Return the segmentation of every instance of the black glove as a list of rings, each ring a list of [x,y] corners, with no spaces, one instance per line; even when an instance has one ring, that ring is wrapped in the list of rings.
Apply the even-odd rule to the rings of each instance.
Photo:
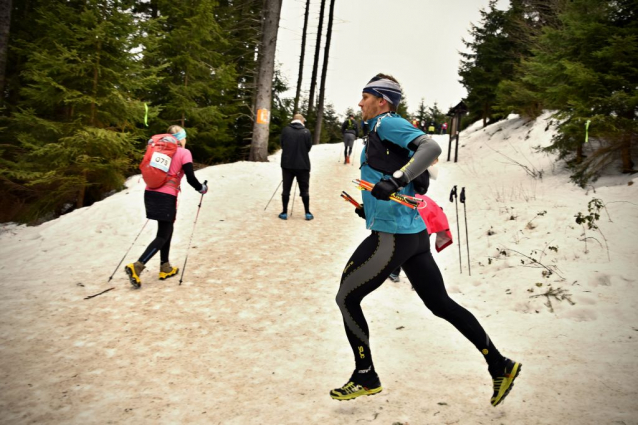
[[[412,182],[416,193],[422,195],[426,194],[429,187],[430,179],[428,170],[427,170],[415,178]]]
[[[372,196],[380,200],[388,201],[391,194],[397,192],[401,188],[399,184],[395,178],[391,177],[386,180],[382,180],[375,184],[371,192]]]
[[[365,212],[363,206],[363,204],[362,203],[360,208],[355,208],[355,213],[360,217],[364,219],[366,218]]]

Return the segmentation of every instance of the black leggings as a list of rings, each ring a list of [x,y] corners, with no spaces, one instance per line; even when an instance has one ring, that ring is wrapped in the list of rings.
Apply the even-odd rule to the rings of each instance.
[[[352,150],[353,146],[351,144],[349,147],[346,143],[344,150],[344,157],[346,156],[350,156],[352,154]]]
[[[367,369],[373,366],[369,341],[369,329],[360,305],[364,297],[378,288],[397,267],[401,266],[416,292],[433,314],[448,321],[481,351],[490,366],[502,361],[502,357],[475,317],[449,297],[445,288],[442,276],[431,254],[428,234],[425,230],[417,234],[393,234],[373,231],[357,248],[344,269],[336,301],[342,313],[347,337],[352,348],[357,370]]]
[[[170,246],[173,232],[174,222],[172,221],[158,221],[158,228],[156,237],[148,246],[138,261],[139,261],[145,264],[156,254],[159,249],[160,252],[160,260],[161,264],[169,261]]]
[[[282,208],[284,213],[287,213],[287,208],[290,197],[290,192],[294,180],[296,177],[299,188],[300,195],[302,199],[306,213],[310,213],[309,206],[309,190],[310,170],[298,170],[282,168],[283,191],[282,192]]]

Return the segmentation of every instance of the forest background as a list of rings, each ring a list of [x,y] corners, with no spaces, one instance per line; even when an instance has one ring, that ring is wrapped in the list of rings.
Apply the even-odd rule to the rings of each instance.
[[[187,127],[190,149],[197,164],[205,165],[249,160],[253,136],[260,61],[267,40],[262,37],[269,12],[281,5],[281,0],[190,0],[182,2],[127,0],[0,0],[0,222],[13,221],[35,224],[95,202],[123,188],[124,179],[135,173],[150,134],[163,133],[171,123]],[[468,92],[465,102],[469,111],[460,128],[480,119],[485,127],[515,112],[533,120],[546,109],[554,110],[560,129],[547,150],[559,151],[561,161],[573,170],[572,179],[581,186],[611,169],[633,174],[638,128],[638,0],[511,0],[508,10],[498,10],[493,2],[481,12],[482,20],[473,26],[460,56],[459,79]],[[284,81],[274,69],[268,151],[276,151],[281,130],[296,110],[306,115],[318,143],[341,142],[341,117],[324,97],[297,93],[295,100],[280,96],[292,82]],[[414,112],[409,112],[406,98],[398,109],[405,118],[439,124],[447,118],[436,104],[429,106],[422,100]],[[321,0],[320,23],[326,9],[330,10],[323,53],[328,61],[334,1]],[[322,27],[319,23],[314,49],[316,59],[320,53]],[[320,77],[316,68],[308,85],[316,85]],[[307,18],[301,50],[306,49]],[[328,68],[324,65],[322,81]]]

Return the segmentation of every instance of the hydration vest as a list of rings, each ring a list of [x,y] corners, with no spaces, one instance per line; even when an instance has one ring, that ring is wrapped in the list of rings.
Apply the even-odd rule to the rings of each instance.
[[[175,178],[171,178],[168,174],[173,157],[178,147],[178,141],[172,134],[159,134],[152,136],[148,143],[147,149],[142,161],[139,166],[144,180],[149,189],[155,189],[159,188],[167,184],[171,184],[177,188],[177,182]]]
[[[368,134],[367,144],[365,157],[367,165],[373,169],[387,175],[391,175],[396,171],[404,167],[411,159],[411,151],[387,140],[381,140],[377,131],[378,122]],[[426,170],[411,181],[414,185],[415,191],[420,194],[425,194],[429,186],[429,172]]]

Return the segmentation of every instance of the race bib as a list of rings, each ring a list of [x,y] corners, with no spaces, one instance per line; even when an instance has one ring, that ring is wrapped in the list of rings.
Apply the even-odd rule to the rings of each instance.
[[[172,159],[167,155],[159,152],[154,152],[151,158],[151,160],[149,165],[153,167],[168,173],[171,162]]]

